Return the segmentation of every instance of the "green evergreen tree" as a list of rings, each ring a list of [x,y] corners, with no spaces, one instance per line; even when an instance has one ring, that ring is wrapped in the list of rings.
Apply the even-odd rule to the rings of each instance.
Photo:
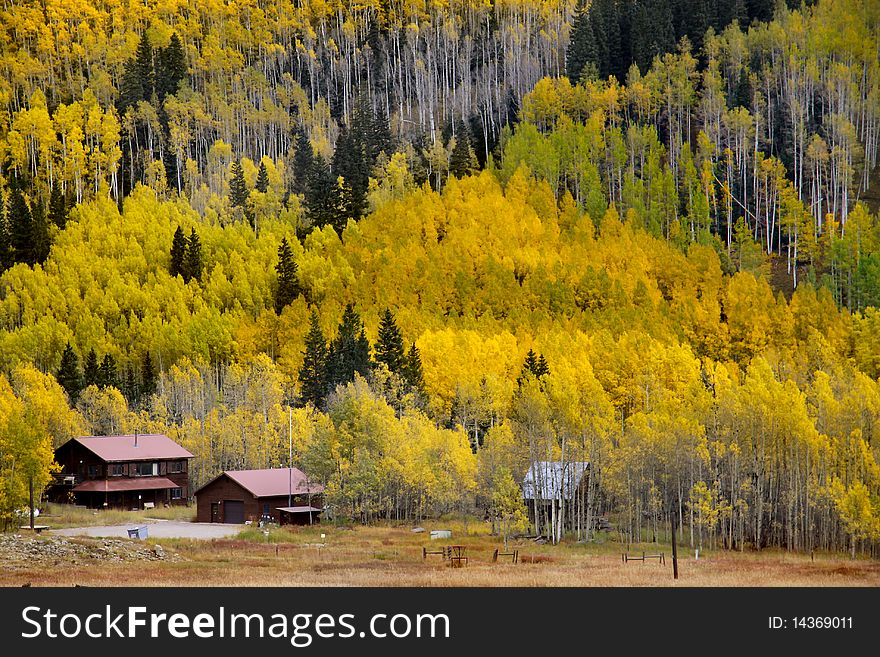
[[[458,178],[462,178],[472,173],[476,167],[476,163],[468,132],[464,124],[460,122],[455,138],[455,144],[450,157],[450,173]]]
[[[406,357],[406,361],[403,373],[405,379],[410,389],[423,399],[426,397],[421,358],[420,353],[415,344],[416,343],[412,343]]]
[[[518,385],[522,385],[523,381],[530,376],[539,379],[551,372],[543,354],[536,354],[531,348],[527,354],[522,368],[521,373],[517,380]]]
[[[188,72],[184,50],[178,36],[175,32],[171,37],[168,46],[157,53],[155,71],[155,86],[158,99],[162,102],[167,95],[173,95],[177,93],[181,82],[186,78]]]
[[[336,178],[332,174],[328,165],[321,156],[316,156],[313,161],[312,171],[307,186],[305,197],[306,217],[311,225],[318,228],[322,228],[327,225],[339,226],[341,222],[340,218],[341,212],[339,205],[339,192]]]
[[[31,213],[23,194],[17,185],[14,185],[10,193],[7,217],[14,262],[31,265],[35,263],[34,233]]]
[[[322,409],[328,391],[327,368],[327,361],[328,351],[327,344],[319,325],[317,314],[313,311],[310,316],[310,327],[305,339],[305,347],[303,364],[299,371],[298,379],[301,385],[300,396],[304,404],[311,403],[315,408]]]
[[[169,273],[174,277],[179,275],[183,277],[185,282],[188,282],[187,269],[187,250],[188,242],[181,227],[178,226],[173,236],[170,254],[170,262]]]
[[[267,170],[265,164],[261,161],[256,180],[255,187],[256,190],[262,193],[266,193],[269,188],[269,179]]]
[[[101,388],[114,387],[119,388],[118,374],[116,362],[112,355],[108,353],[104,357],[99,367],[97,384]]]
[[[250,192],[245,181],[243,170],[238,159],[232,163],[230,180],[229,185],[229,195],[230,203],[233,208],[240,208],[244,216],[248,217],[248,212],[247,203]]]
[[[45,209],[42,203],[38,201],[34,206],[31,213],[32,217],[33,247],[33,257],[36,264],[44,264],[49,255],[51,247],[51,242]]]
[[[310,181],[315,164],[314,163],[315,158],[311,144],[306,133],[301,127],[296,128],[296,143],[293,161],[293,172],[294,178],[292,188],[293,193],[298,194],[307,195]]]
[[[389,371],[395,374],[403,375],[406,364],[406,354],[402,334],[390,309],[386,309],[380,321],[377,340],[375,348],[375,356],[376,362],[383,363],[387,366]]]
[[[48,218],[50,222],[62,230],[65,228],[68,216],[65,197],[61,190],[61,185],[56,183],[52,188],[50,195]]]
[[[581,0],[571,28],[569,45],[566,54],[566,74],[573,85],[583,80],[585,71],[594,70],[598,76],[597,55],[590,13],[584,0]]]
[[[338,385],[343,385],[354,380],[355,372],[366,378],[371,373],[370,352],[370,347],[365,334],[362,320],[351,304],[347,304],[336,337],[331,343],[328,355],[328,386],[332,391]]]
[[[551,373],[547,362],[543,354],[540,354],[537,361],[536,367],[534,373],[537,378],[540,378]]]
[[[126,62],[120,84],[120,91],[117,106],[120,115],[124,115],[127,109],[141,101],[151,101],[154,90],[154,73],[153,50],[145,31],[139,41],[134,57]]]
[[[63,352],[59,368],[56,374],[56,379],[61,387],[65,390],[72,405],[76,403],[82,388],[82,379],[79,366],[79,359],[68,341]]]
[[[122,386],[122,391],[128,403],[130,408],[135,408],[139,405],[140,397],[140,387],[137,380],[134,367],[127,367],[125,377]]]
[[[278,261],[275,268],[278,275],[278,280],[275,298],[275,311],[279,316],[285,307],[291,303],[299,296],[300,292],[297,274],[298,266],[294,259],[291,248],[285,236],[282,241],[278,251]]]
[[[83,388],[86,388],[91,385],[98,385],[100,381],[100,367],[97,355],[93,347],[91,348],[85,360],[83,371]]]
[[[338,138],[331,165],[331,170],[336,177],[343,177],[346,193],[339,203],[341,215],[346,218],[360,219],[365,211],[370,167],[365,151],[365,133],[358,134],[349,129],[343,127]],[[336,226],[344,225],[337,216]],[[364,126],[359,122],[356,128],[365,130]]]
[[[393,154],[395,150],[395,146],[387,115],[383,110],[375,112],[372,116],[371,128],[367,144],[367,153],[370,160],[374,165],[381,152],[388,156]]]
[[[147,400],[157,392],[158,376],[155,369],[149,352],[144,352],[144,355],[141,368],[141,380],[140,395],[141,401]]]
[[[188,282],[189,280],[194,279],[200,282],[203,271],[202,250],[199,238],[194,227],[191,230],[191,234],[186,243],[184,263],[184,280]]]

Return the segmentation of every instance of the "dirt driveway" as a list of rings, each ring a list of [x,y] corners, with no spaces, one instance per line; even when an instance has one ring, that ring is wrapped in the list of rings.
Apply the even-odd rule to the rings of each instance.
[[[65,536],[118,537],[128,538],[128,529],[146,525],[149,538],[182,538],[205,539],[232,537],[244,529],[245,525],[197,523],[177,521],[153,520],[146,520],[136,524],[132,524],[105,526],[92,526],[51,530],[50,534]]]

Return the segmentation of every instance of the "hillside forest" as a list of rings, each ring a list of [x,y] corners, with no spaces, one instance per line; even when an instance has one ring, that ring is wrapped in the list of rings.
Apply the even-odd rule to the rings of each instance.
[[[876,556],[880,540],[880,5],[870,0],[795,2],[764,0],[407,0],[191,0],[57,0],[39,3],[9,0],[0,9],[0,515],[7,524],[27,502],[29,481],[41,489],[52,480],[52,450],[74,435],[161,431],[193,452],[193,488],[226,469],[286,466],[291,435],[294,463],[325,484],[332,515],[357,521],[413,521],[445,513],[474,514],[510,531],[534,531],[555,540],[595,538],[598,517],[607,516],[631,541],[651,540],[676,520],[683,541],[697,547],[845,551]],[[573,499],[534,508],[531,530],[520,486],[531,462],[589,462],[589,481]]]

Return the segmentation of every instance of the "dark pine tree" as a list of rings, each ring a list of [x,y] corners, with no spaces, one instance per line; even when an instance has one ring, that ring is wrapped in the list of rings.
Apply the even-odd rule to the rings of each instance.
[[[536,354],[531,348],[527,355],[522,368],[521,373],[517,380],[518,385],[522,385],[523,381],[529,377],[540,379],[550,372],[547,362],[543,354]]]
[[[63,352],[59,368],[56,375],[56,379],[67,394],[71,404],[75,404],[82,389],[82,379],[79,366],[79,359],[68,341]]]
[[[455,138],[455,144],[450,157],[450,173],[459,179],[471,174],[474,170],[476,164],[467,129],[462,122],[457,127],[457,132]]]
[[[106,353],[99,367],[98,378],[97,384],[101,388],[114,387],[119,388],[117,365],[113,356]]]
[[[140,394],[141,400],[149,399],[157,391],[158,377],[149,352],[145,352],[144,355],[141,368],[141,383]]]
[[[181,227],[179,225],[174,234],[170,251],[170,264],[169,271],[172,276],[182,276],[185,282],[188,282],[187,269],[187,251],[188,241]]]
[[[332,174],[328,165],[321,156],[316,156],[314,160],[305,195],[306,216],[311,225],[318,228],[322,228],[327,225],[338,226],[341,222],[340,217],[342,213],[339,207],[339,192],[336,177]]]
[[[191,234],[186,242],[186,246],[184,262],[184,278],[186,281],[194,279],[200,282],[203,271],[202,250],[199,238],[194,227],[191,230]]]
[[[528,352],[522,368],[521,373],[517,380],[518,384],[521,385],[523,381],[530,375],[534,376],[538,366],[538,358],[536,353],[531,348]]]
[[[300,126],[296,130],[296,143],[293,161],[293,170],[294,178],[292,188],[292,193],[307,195],[307,191],[309,187],[309,182],[313,171],[315,158],[310,141],[305,131]]]
[[[543,354],[540,354],[538,358],[536,366],[533,372],[536,377],[539,378],[549,374],[550,372],[549,366]]]
[[[403,376],[407,361],[402,334],[390,309],[386,309],[380,321],[377,341],[375,347],[375,360],[379,363],[384,363],[390,372]]]
[[[346,218],[350,217],[357,220],[362,217],[366,207],[366,198],[370,169],[365,150],[365,133],[355,133],[354,129],[365,130],[363,122],[353,120],[351,129],[343,127],[337,140],[331,167],[334,176],[343,178],[346,191],[345,197],[340,204],[341,212]]]
[[[36,264],[44,264],[49,255],[51,247],[51,242],[45,209],[42,203],[38,201],[34,206],[31,212],[32,218],[33,246],[33,257]]]
[[[338,385],[343,385],[354,380],[355,372],[366,378],[371,373],[370,354],[370,347],[366,338],[362,320],[351,304],[347,304],[336,337],[331,343],[328,356],[328,385],[331,390]]]
[[[275,299],[275,308],[276,314],[280,315],[285,307],[291,303],[299,296],[300,292],[297,274],[298,266],[294,259],[290,245],[286,238],[283,238],[278,250],[278,261],[275,267],[278,277]]]
[[[372,115],[371,129],[367,143],[367,154],[371,162],[375,164],[376,160],[382,152],[387,156],[390,156],[395,150],[395,143],[390,128],[388,118],[384,111],[380,110]]]
[[[34,234],[31,212],[20,189],[15,185],[10,192],[8,212],[8,223],[14,262],[33,265],[35,261]]]
[[[300,396],[304,404],[311,403],[315,408],[322,409],[328,391],[327,370],[327,361],[328,351],[327,344],[319,325],[316,313],[313,311],[310,316],[310,327],[305,339],[304,361],[298,376],[301,387]]]
[[[775,8],[775,0],[747,0],[746,5],[748,18],[753,21],[767,22],[772,20]]]
[[[150,101],[154,92],[155,81],[154,76],[153,50],[145,31],[138,44],[134,58],[126,62],[120,86],[120,91],[117,104],[120,115],[124,115],[127,109],[141,101]]]
[[[231,172],[231,176],[229,184],[229,192],[230,203],[233,208],[240,208],[244,215],[248,216],[247,207],[247,203],[249,195],[249,191],[240,162],[237,160],[232,163]]]
[[[624,45],[621,33],[621,20],[619,0],[593,0],[590,6],[590,21],[594,38],[596,54],[596,61],[599,77],[605,79],[612,74],[619,80],[624,80],[628,67],[627,57],[624,56]]]
[[[569,44],[566,56],[566,74],[572,84],[576,84],[584,79],[585,71],[589,77],[589,71],[594,71],[598,74],[597,54],[590,13],[583,0],[579,4],[578,10],[572,25]]]
[[[266,193],[269,188],[269,179],[267,170],[265,164],[261,161],[255,184],[255,189],[262,193]]]
[[[83,388],[86,388],[91,385],[98,385],[100,380],[100,367],[97,355],[93,347],[87,355],[83,370]]]
[[[187,70],[186,59],[182,45],[176,33],[171,36],[168,46],[158,51],[156,58],[155,75],[155,84],[157,96],[160,102],[164,100],[167,95],[173,95],[177,93],[180,84],[187,76]]]
[[[61,185],[56,183],[52,188],[49,203],[49,221],[60,229],[64,229],[66,225],[68,214],[65,197],[61,190]]]
[[[405,367],[403,373],[405,379],[410,389],[422,397],[426,397],[421,358],[420,353],[415,344],[413,342],[407,354]]]
[[[131,408],[137,407],[139,405],[140,395],[140,387],[137,380],[134,367],[127,367],[125,377],[122,383],[122,392]]]

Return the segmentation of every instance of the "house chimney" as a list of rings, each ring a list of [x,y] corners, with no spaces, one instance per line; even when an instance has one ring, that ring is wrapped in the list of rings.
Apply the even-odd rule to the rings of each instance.
[[[138,447],[138,436],[137,432],[135,432],[134,437],[134,447]]]

